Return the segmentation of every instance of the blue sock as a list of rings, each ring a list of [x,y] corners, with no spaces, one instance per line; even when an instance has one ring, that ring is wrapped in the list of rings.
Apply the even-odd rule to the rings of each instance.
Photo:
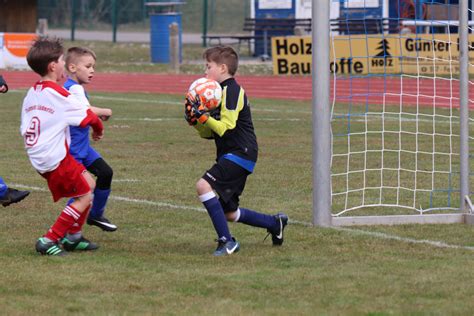
[[[0,176],[0,197],[2,197],[3,198],[7,192],[8,188],[8,187],[2,178]]]
[[[222,207],[217,197],[214,192],[209,192],[198,197],[204,205],[210,217],[217,234],[219,238],[224,237],[228,240],[232,240],[232,237],[230,233],[225,215]]]
[[[276,223],[274,216],[257,212],[249,209],[243,208],[239,208],[240,212],[240,216],[237,221],[251,226],[265,228],[270,229],[275,227]]]
[[[110,189],[102,190],[104,189],[97,189],[97,187],[94,191],[94,196],[92,206],[89,214],[89,218],[99,218],[103,216],[108,199],[109,196],[111,191]]]

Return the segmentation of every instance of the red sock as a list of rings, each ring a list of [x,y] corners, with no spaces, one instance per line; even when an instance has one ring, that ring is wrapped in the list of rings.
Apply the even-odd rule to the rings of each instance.
[[[55,222],[44,236],[45,237],[53,241],[57,241],[63,238],[71,227],[75,224],[80,217],[81,214],[72,206],[66,206],[65,208]]]
[[[88,206],[81,214],[78,220],[73,225],[69,230],[68,233],[73,234],[77,233],[81,231],[84,224],[88,216],[91,206]]]

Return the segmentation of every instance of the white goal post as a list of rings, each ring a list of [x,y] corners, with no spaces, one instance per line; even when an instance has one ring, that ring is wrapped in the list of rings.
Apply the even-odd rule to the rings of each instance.
[[[354,17],[339,17],[337,31],[331,31],[330,14],[330,1],[312,0],[313,84],[313,224],[319,226],[366,225],[424,223],[474,223],[474,211],[470,197],[470,170],[474,164],[474,158],[469,156],[469,143],[473,138],[474,123],[469,111],[474,101],[469,99],[469,69],[474,75],[474,67],[469,61],[469,52],[474,50],[474,37],[469,37],[470,29],[468,0],[458,0],[459,20],[432,20],[401,17],[395,23],[393,17],[388,21],[363,15],[364,10],[355,11]],[[371,25],[380,25],[384,32],[372,32]],[[352,0],[342,0],[347,8]],[[441,25],[444,33],[438,33]],[[388,9],[383,7],[384,16]]]

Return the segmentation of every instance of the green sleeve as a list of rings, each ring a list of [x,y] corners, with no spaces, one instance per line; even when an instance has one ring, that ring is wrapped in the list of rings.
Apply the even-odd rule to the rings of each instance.
[[[212,130],[208,127],[198,122],[194,127],[198,132],[201,138],[212,139],[213,137]]]
[[[235,110],[229,110],[226,106],[226,93],[223,93],[223,97],[221,105],[220,120],[217,120],[211,117],[210,116],[205,125],[207,127],[208,127],[218,135],[222,137],[227,130],[231,130],[235,128],[238,119],[239,113],[242,109],[244,105],[244,91],[245,90],[241,89],[239,94],[237,106]]]

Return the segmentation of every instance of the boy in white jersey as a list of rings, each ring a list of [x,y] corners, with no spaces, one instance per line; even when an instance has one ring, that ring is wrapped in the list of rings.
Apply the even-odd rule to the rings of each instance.
[[[106,204],[111,191],[111,185],[113,174],[113,170],[100,155],[90,144],[89,138],[90,128],[88,127],[70,126],[71,139],[70,152],[75,159],[86,167],[88,171],[97,177],[92,206],[88,216],[87,223],[98,227],[105,231],[111,232],[116,230],[117,226],[110,222],[104,215]],[[88,96],[83,86],[89,83],[93,77],[96,59],[96,55],[92,50],[81,47],[73,47],[68,49],[65,60],[68,79],[64,84],[64,88],[79,99],[85,108],[89,108],[103,120],[107,120],[112,114],[112,109],[95,107],[90,105]]]
[[[43,37],[37,39],[33,44],[27,55],[27,61],[29,65],[42,78],[28,92],[23,102],[21,117],[21,134],[24,138],[25,147],[31,163],[38,173],[47,180],[49,188],[55,202],[64,197],[74,198],[73,202],[65,208],[55,222],[44,236],[38,239],[36,246],[36,251],[43,255],[61,256],[66,254],[59,244],[66,236],[73,244],[64,244],[64,249],[68,251],[77,250],[93,250],[99,247],[83,237],[81,231],[92,202],[92,191],[95,186],[95,182],[84,166],[78,163],[69,153],[69,145],[70,141],[69,126],[86,126],[90,125],[93,129],[92,138],[99,141],[103,136],[103,125],[99,118],[92,111],[87,109],[73,96],[58,84],[64,77],[64,63],[63,54],[64,50],[60,40]]]

